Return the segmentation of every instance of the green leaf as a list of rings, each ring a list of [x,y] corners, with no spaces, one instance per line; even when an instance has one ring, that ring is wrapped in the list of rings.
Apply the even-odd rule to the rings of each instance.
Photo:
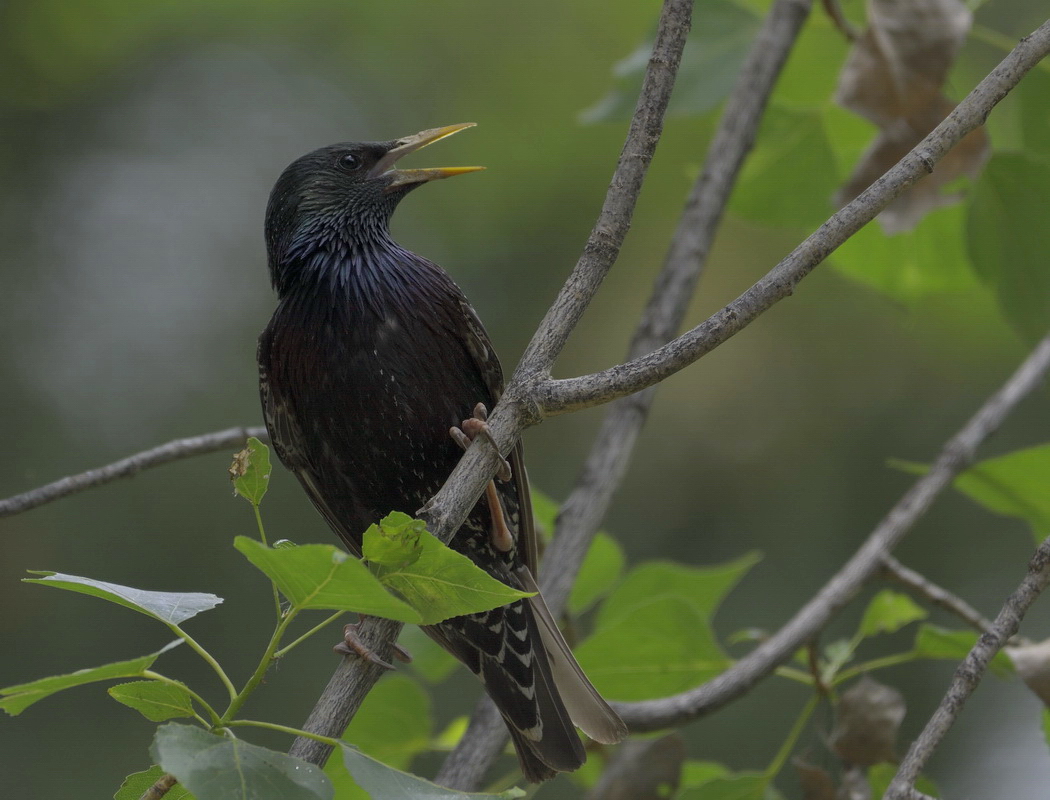
[[[333,545],[304,545],[292,548],[272,549],[251,538],[238,536],[234,543],[236,548],[255,566],[268,576],[295,607],[305,609],[347,610],[407,622],[420,623],[423,617],[396,597],[392,596],[362,563]]]
[[[245,498],[254,506],[258,506],[266,493],[272,470],[268,447],[255,437],[249,437],[246,448],[235,455],[230,471],[234,484],[235,493]]]
[[[192,726],[169,723],[158,728],[150,751],[153,758],[163,769],[172,774],[199,800],[261,800],[268,797],[287,800],[332,800],[334,793],[331,783],[319,768],[302,760],[230,737],[218,736]]]
[[[633,569],[598,610],[595,633],[581,644],[576,653],[581,664],[599,690],[610,696],[625,700],[646,699],[686,690],[720,673],[730,662],[718,645],[709,621],[723,598],[759,558],[753,552],[729,564],[706,568],[694,568],[668,562],[650,562]]]
[[[182,717],[192,717],[194,713],[191,695],[182,683],[175,685],[153,680],[146,680],[121,684],[110,687],[107,691],[117,701],[138,711],[149,720],[159,722]]]
[[[686,599],[703,618],[711,618],[724,597],[760,558],[758,553],[749,553],[734,561],[712,567],[692,567],[665,561],[654,561],[642,564],[632,570],[624,580],[602,605],[596,624],[599,628],[609,624],[618,617],[630,612],[634,608],[664,594]]]
[[[425,523],[400,512],[392,512],[377,524],[371,525],[363,534],[363,557],[368,563],[394,568],[400,568],[416,563],[422,552],[421,536],[426,533]]]
[[[661,595],[643,604],[632,605],[630,611],[619,614],[602,626],[575,650],[578,661],[599,691],[605,696],[623,700],[643,700],[685,691],[722,672],[731,662],[720,650],[707,619],[694,604],[679,596]]]
[[[432,721],[429,695],[416,682],[403,676],[393,675],[382,680],[371,690],[343,736],[344,741],[357,746],[363,752],[393,769],[406,769],[416,755],[431,747]],[[352,779],[338,754],[327,761],[325,772],[331,780],[339,799],[367,797]]]
[[[433,624],[452,617],[488,610],[531,595],[505,585],[478,567],[468,558],[450,549],[431,534],[423,530],[419,540],[420,549],[417,560],[394,571],[379,569],[378,576],[382,584],[395,591],[420,614],[423,624]]]
[[[913,230],[888,237],[878,224],[869,224],[860,230],[832,255],[831,263],[840,272],[898,301],[911,303],[926,297],[948,293],[971,292],[979,285],[964,247],[966,219],[963,207],[958,205],[933,211]]]
[[[861,621],[858,633],[865,638],[881,633],[893,633],[913,621],[924,619],[929,615],[907,595],[884,589],[874,596],[870,602]]]
[[[681,61],[668,111],[672,115],[700,115],[717,107],[731,90],[748,51],[748,45],[757,32],[761,21],[754,13],[729,0],[706,0],[697,9]],[[606,96],[580,114],[581,123],[593,123],[628,119],[632,115],[652,46],[651,40],[642,44],[630,55],[613,66],[614,86]]]
[[[1046,257],[1050,250],[1050,227],[1046,224],[1043,198],[1050,183],[1050,166],[1045,161],[1021,153],[998,153],[989,161],[975,187],[970,201],[966,233],[970,258],[980,279],[994,291],[1005,317],[1026,339],[1034,341],[1045,335],[1050,325],[1050,270],[1046,266]]]
[[[92,579],[47,571],[28,571],[32,574],[42,575],[42,578],[23,579],[24,582],[33,583],[98,597],[147,615],[164,623],[177,625],[204,611],[211,609],[224,601],[221,597],[208,593],[181,593],[148,591]]]
[[[730,775],[730,770],[725,766],[716,762],[688,760],[683,766],[681,778],[681,787],[686,788],[702,785],[716,778],[723,777]]]
[[[361,751],[394,768],[405,769],[415,755],[428,749],[432,733],[432,720],[429,694],[416,682],[406,677],[393,675],[379,682],[370,692],[344,734],[343,739],[357,746]]]
[[[467,793],[442,787],[413,775],[393,769],[348,745],[342,745],[343,762],[355,781],[370,797],[385,800],[510,800],[524,796],[525,792],[516,787],[496,794],[486,793]]]
[[[767,224],[802,227],[814,227],[824,221],[833,210],[832,199],[839,182],[834,156],[824,129],[822,110],[818,107],[796,108],[774,105],[766,112],[759,132],[757,145],[745,164],[738,185],[731,198],[730,212],[739,217]],[[784,191],[788,185],[796,188],[791,192]]]
[[[152,665],[161,654],[182,643],[182,640],[176,640],[155,653],[126,661],[116,662],[93,668],[83,669],[72,673],[44,678],[27,683],[15,685],[0,689],[0,708],[13,716],[18,714],[31,705],[59,691],[90,683],[130,677],[141,677]]]
[[[438,683],[446,679],[454,670],[459,662],[419,628],[414,626],[405,628],[399,638],[399,642],[413,657],[409,668],[429,683]]]
[[[1043,444],[979,462],[959,475],[952,484],[955,488],[989,510],[1004,515],[1019,518],[1030,524],[1037,544],[1050,533],[1050,492],[1046,491],[1050,483],[1050,444]],[[929,470],[926,465],[892,459],[891,466],[915,474],[924,474]]]
[[[581,614],[609,592],[617,582],[622,574],[626,558],[619,543],[607,534],[599,532],[593,540],[571,590],[568,602],[569,611],[574,614]]]
[[[138,800],[162,777],[167,774],[166,770],[155,765],[148,770],[131,774],[126,777],[120,788],[114,796],[112,800]],[[164,800],[194,800],[193,796],[180,784],[176,784],[164,796]]]
[[[559,503],[533,486],[530,490],[534,521],[539,533],[545,540],[549,541],[554,529],[557,514],[560,508]]]
[[[676,796],[676,800],[766,800],[769,781],[768,777],[762,773],[750,772],[743,772],[723,777],[716,777],[706,783],[683,790]]]
[[[979,634],[964,630],[955,631],[924,623],[920,626],[916,636],[913,652],[917,657],[960,661],[965,658],[976,643]],[[991,671],[1000,677],[1008,677],[1014,673],[1013,667],[1007,655],[1000,651],[993,658],[990,664]]]
[[[867,779],[872,791],[871,798],[881,798],[888,788],[898,769],[897,765],[889,763],[881,763],[869,767],[867,771]],[[924,776],[920,775],[915,784],[917,790],[931,797],[941,797],[934,783]]]

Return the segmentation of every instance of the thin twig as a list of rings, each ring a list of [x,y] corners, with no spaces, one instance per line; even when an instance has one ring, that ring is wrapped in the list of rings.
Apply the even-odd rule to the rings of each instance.
[[[635,733],[680,725],[711,712],[742,695],[781,664],[787,661],[800,646],[825,626],[834,614],[854,597],[862,585],[872,578],[881,566],[883,556],[891,551],[959,472],[972,462],[977,448],[1015,408],[1019,402],[1043,382],[1050,367],[1050,338],[1048,334],[1009,379],[945,445],[927,474],[918,479],[878,525],[859,549],[824,587],[779,630],[724,673],[698,688],[668,698],[632,703],[613,703],[614,707]]]
[[[656,147],[690,23],[692,0],[666,0],[661,13],[654,50],[646,70],[639,100],[601,212],[582,255],[523,356],[515,374],[525,376],[512,379],[499,406],[521,410],[513,395],[536,374],[546,375],[567,338],[616,259],[629,225],[642,182]],[[447,480],[441,496],[450,500],[420,512],[432,533],[446,541],[450,540],[498,467],[501,458],[491,447],[474,443],[452,474],[485,476],[476,492],[461,478]],[[348,658],[340,665],[303,729],[338,738],[380,673],[358,659]],[[399,631],[401,625],[369,616],[359,625],[358,634],[386,648]],[[330,749],[318,742],[301,738],[295,741],[291,753],[312,763],[323,764]],[[500,449],[506,453],[513,444],[504,427]],[[512,436],[515,440],[522,426],[519,421]]]
[[[909,800],[915,796],[913,785],[927,761],[962,710],[963,705],[976,688],[993,657],[1019,629],[1022,620],[1030,607],[1050,582],[1050,537],[1040,544],[1029,563],[1027,574],[1019,586],[1006,601],[994,623],[992,632],[983,634],[956,670],[950,685],[940,704],[918,738],[914,741],[884,796],[885,800]]]
[[[680,328],[743,161],[752,148],[770,94],[811,7],[811,0],[776,0],[757,36],[733,88],[701,171],[688,198],[646,308],[630,344],[628,358],[637,358],[671,339]],[[646,420],[655,395],[655,387],[612,403],[574,488],[559,512],[553,540],[544,555],[540,587],[549,607],[557,615],[563,607],[588,548],[624,476],[640,432]],[[477,789],[494,758],[502,751],[507,739],[506,727],[488,696],[482,696],[463,737],[447,758],[436,779],[438,783],[463,790]]]
[[[929,580],[925,576],[906,566],[891,555],[885,554],[882,560],[882,571],[887,577],[900,583],[930,602],[954,614],[983,634],[993,632],[993,623],[961,598]]]
[[[39,506],[66,496],[122,478],[132,476],[144,469],[242,444],[249,436],[269,441],[264,427],[236,427],[201,435],[174,440],[138,453],[108,465],[66,477],[54,482],[8,498],[0,500],[0,517],[10,516]]]
[[[539,408],[534,410],[545,417],[593,406],[645,389],[688,366],[730,338],[779,301],[791,295],[798,283],[828,256],[909,187],[928,174],[961,138],[983,124],[990,112],[1050,50],[1050,20],[1024,39],[937,127],[891,169],[826,222],[756,284],[700,325],[647,355],[593,374],[561,380],[548,380],[534,387]]]

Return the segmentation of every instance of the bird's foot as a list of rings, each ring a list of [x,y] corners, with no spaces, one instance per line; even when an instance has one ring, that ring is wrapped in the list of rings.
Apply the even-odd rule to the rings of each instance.
[[[485,496],[489,508],[491,523],[490,539],[493,547],[500,552],[508,552],[514,548],[514,538],[507,525],[494,481],[490,480],[486,487]],[[487,409],[483,403],[478,403],[474,410],[474,417],[462,421],[462,428],[453,426],[449,431],[454,441],[466,450],[478,435],[486,436],[494,448],[498,449],[487,427]],[[496,476],[503,482],[509,481],[512,475],[510,465],[506,460],[502,460],[501,468]]]
[[[449,432],[452,437],[465,451],[478,435],[486,439],[498,453],[499,449],[487,425],[487,407],[482,403],[478,403],[474,409],[473,416],[462,421],[461,427],[452,427]],[[501,464],[496,476],[502,482],[508,482],[513,475],[509,464],[505,459],[501,459]]]
[[[344,639],[333,647],[334,651],[342,655],[355,655],[360,658],[388,670],[395,669],[394,665],[379,657],[371,648],[361,641],[358,631],[361,622],[344,625]],[[393,654],[396,659],[405,663],[411,662],[412,658],[409,652],[396,643],[392,643]]]

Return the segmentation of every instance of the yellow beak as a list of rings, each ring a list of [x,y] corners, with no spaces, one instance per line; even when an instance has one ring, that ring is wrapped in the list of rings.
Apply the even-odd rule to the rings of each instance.
[[[412,184],[417,184],[476,171],[483,170],[480,166],[430,168],[424,169],[393,169],[393,165],[404,156],[472,126],[476,123],[462,123],[427,130],[396,140],[391,148],[373,167],[369,173],[370,177],[377,177],[381,175],[390,175],[390,181],[385,190],[389,191],[397,187]]]

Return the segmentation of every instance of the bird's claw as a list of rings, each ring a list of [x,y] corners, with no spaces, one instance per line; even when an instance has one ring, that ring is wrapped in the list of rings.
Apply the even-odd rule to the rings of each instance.
[[[473,416],[462,421],[461,427],[453,426],[450,430],[450,434],[455,442],[462,448],[466,450],[477,436],[481,436],[486,439],[499,454],[499,449],[487,425],[487,407],[482,403],[478,403],[474,409]],[[501,464],[495,476],[502,482],[508,482],[512,476],[511,468],[508,462],[501,458]]]
[[[345,625],[343,632],[344,636],[343,641],[335,645],[332,650],[342,655],[354,655],[360,658],[387,670],[395,670],[394,665],[381,658],[369,647],[360,640],[358,633],[360,622]],[[395,643],[393,652],[396,659],[406,662],[412,661],[409,653],[405,650]]]

